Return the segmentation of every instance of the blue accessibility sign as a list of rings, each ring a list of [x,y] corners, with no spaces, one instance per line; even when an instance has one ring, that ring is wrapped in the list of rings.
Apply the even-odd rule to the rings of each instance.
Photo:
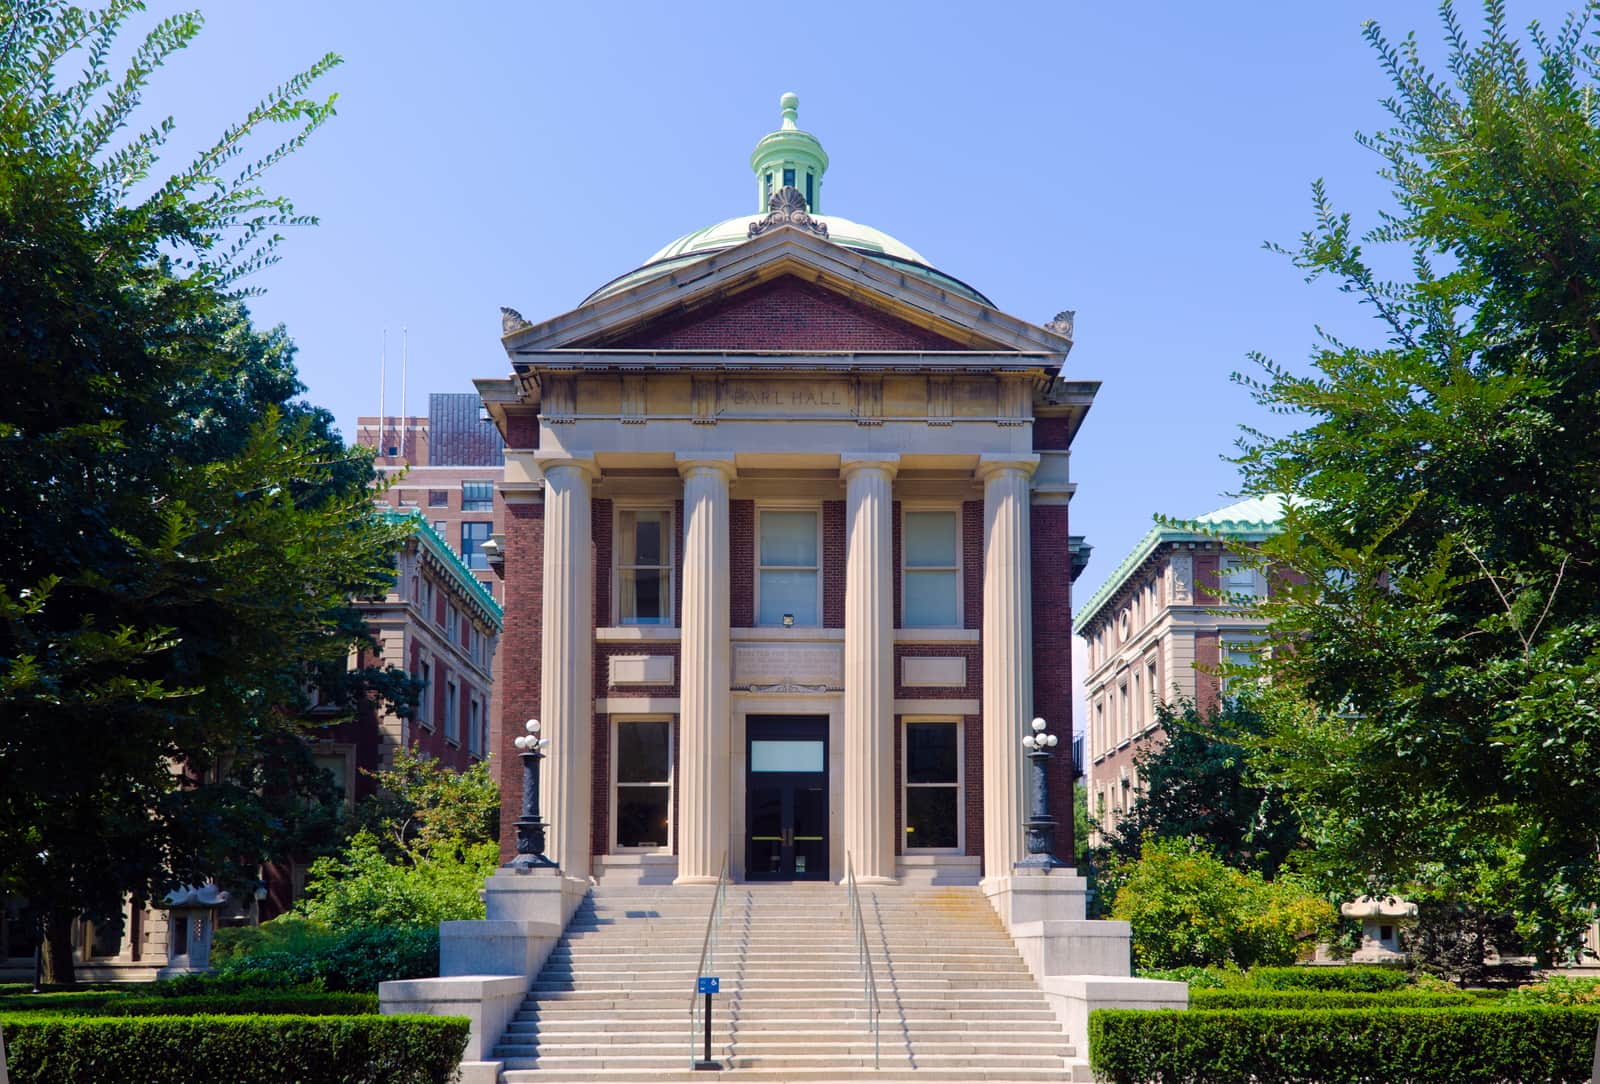
[[[720,992],[720,978],[716,976],[699,976],[697,982],[697,993],[702,994],[716,994]]]

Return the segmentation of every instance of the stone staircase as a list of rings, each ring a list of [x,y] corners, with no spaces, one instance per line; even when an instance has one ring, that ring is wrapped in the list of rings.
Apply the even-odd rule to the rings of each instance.
[[[690,1072],[689,1006],[713,891],[708,888],[661,886],[598,886],[582,904],[495,1051],[507,1082],[656,1081],[672,1079],[1042,1081],[1070,1080],[1074,1050],[990,906],[975,887],[864,886],[861,901],[881,1000],[879,1070],[873,1069],[873,1049],[845,890],[835,884],[729,885],[714,967],[722,988],[715,1000],[712,1053],[727,1070],[717,1075]]]

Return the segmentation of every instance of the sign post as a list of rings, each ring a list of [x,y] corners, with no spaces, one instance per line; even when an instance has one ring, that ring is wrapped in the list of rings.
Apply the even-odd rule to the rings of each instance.
[[[704,1027],[704,1057],[693,1065],[695,1070],[720,1071],[723,1067],[716,1061],[712,1059],[711,1049],[712,1041],[712,1015],[713,995],[720,992],[720,979],[716,976],[698,976],[697,981],[697,989],[705,998]]]

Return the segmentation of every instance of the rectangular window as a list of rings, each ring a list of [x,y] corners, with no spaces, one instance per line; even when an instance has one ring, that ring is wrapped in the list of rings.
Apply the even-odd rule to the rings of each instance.
[[[1256,573],[1253,568],[1238,557],[1224,556],[1219,563],[1219,575],[1221,592],[1225,596],[1242,596],[1253,599],[1257,593]]]
[[[615,841],[618,850],[666,850],[670,845],[671,751],[671,724],[664,720],[626,720],[617,722],[614,735]]]
[[[460,547],[462,559],[471,570],[486,570],[489,566],[487,556],[483,551],[483,545],[490,537],[492,530],[492,522],[461,522],[461,540]]]
[[[671,625],[673,513],[663,510],[622,510],[617,517],[616,558],[615,582],[617,589],[619,623],[623,625]]]
[[[960,626],[958,516],[954,511],[906,511],[903,516],[902,531],[903,544],[902,627],[915,628]]]
[[[904,729],[904,772],[905,846],[907,850],[954,850],[960,847],[960,724],[952,721],[906,722]]]
[[[493,510],[493,481],[467,481],[462,483],[462,512],[488,512]]]
[[[445,702],[444,735],[447,740],[459,742],[460,738],[459,727],[459,702],[457,686],[454,681],[447,681],[445,688]]]
[[[760,516],[759,539],[759,605],[758,624],[765,626],[783,626],[785,614],[791,615],[796,626],[819,626],[819,560],[818,513],[811,511],[763,511]]]
[[[429,706],[432,698],[431,679],[431,665],[426,661],[422,661],[419,665],[417,679],[422,686],[416,709],[416,720],[424,725],[428,725],[430,717]]]

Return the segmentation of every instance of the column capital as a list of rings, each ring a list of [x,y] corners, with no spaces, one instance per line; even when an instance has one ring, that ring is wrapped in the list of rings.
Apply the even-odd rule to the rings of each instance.
[[[998,474],[1013,471],[1018,472],[1025,476],[1031,476],[1039,466],[1040,458],[1037,454],[991,454],[980,455],[979,463],[974,473],[978,480],[983,481]]]
[[[563,468],[573,468],[579,470],[592,482],[600,476],[601,471],[593,457],[576,456],[561,450],[552,449],[536,451],[533,456],[534,463],[542,475],[553,470]]]
[[[892,480],[897,474],[901,456],[897,453],[881,453],[860,452],[856,453],[842,453],[840,457],[840,476],[847,479],[854,473],[861,470],[875,470],[883,472]]]
[[[685,478],[695,472],[705,470],[714,470],[720,472],[730,481],[738,475],[734,454],[730,452],[688,452],[675,454],[675,462],[680,475]]]

